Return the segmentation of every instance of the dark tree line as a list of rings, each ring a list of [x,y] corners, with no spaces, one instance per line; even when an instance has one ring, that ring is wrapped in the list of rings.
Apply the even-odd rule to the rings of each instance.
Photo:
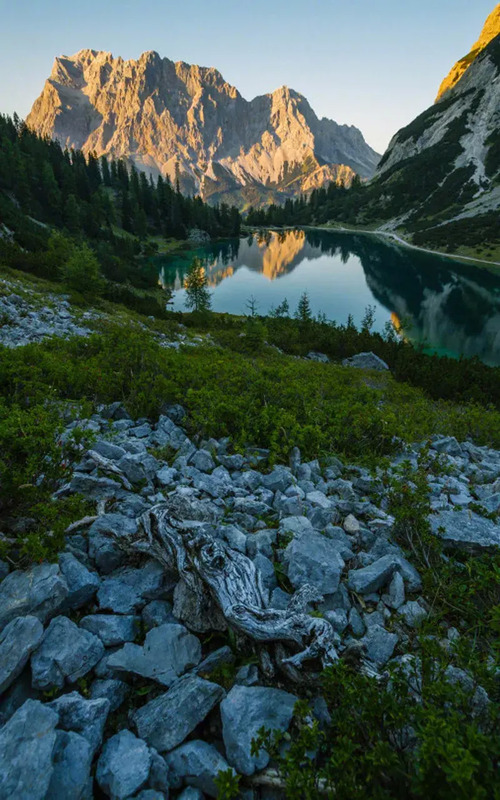
[[[223,204],[213,207],[207,205],[198,197],[185,197],[166,179],[159,177],[156,181],[121,160],[109,160],[91,154],[86,158],[81,151],[64,149],[56,142],[33,133],[18,117],[0,116],[0,189],[13,199],[23,212],[42,222],[67,230],[71,234],[82,234],[91,239],[112,239],[114,227],[118,227],[141,239],[154,235],[184,239],[190,228],[200,228],[215,236],[237,236],[240,228],[240,216],[238,210]]]
[[[262,227],[275,226],[321,224],[339,219],[346,222],[355,220],[359,207],[363,186],[358,176],[355,176],[351,188],[347,189],[343,183],[338,184],[332,182],[328,186],[313,190],[309,196],[302,195],[295,199],[289,199],[282,205],[271,204],[266,208],[258,209],[250,208],[246,220],[249,225]]]

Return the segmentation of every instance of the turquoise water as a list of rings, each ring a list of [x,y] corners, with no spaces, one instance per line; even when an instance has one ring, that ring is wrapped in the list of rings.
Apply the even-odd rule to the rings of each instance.
[[[185,309],[184,277],[192,257],[196,255],[202,259],[211,288],[213,310],[240,314],[247,313],[247,303],[250,297],[256,298],[257,313],[266,314],[286,298],[293,313],[303,292],[307,291],[314,314],[324,313],[328,319],[345,324],[350,313],[358,326],[368,305],[375,307],[375,330],[383,330],[387,321],[404,331],[404,335],[438,353],[469,357],[477,356],[487,363],[500,365],[500,273],[459,263],[449,259],[412,250],[373,236],[333,232],[297,231],[273,232],[208,245],[173,256],[156,258],[161,285],[174,290],[174,310]]]

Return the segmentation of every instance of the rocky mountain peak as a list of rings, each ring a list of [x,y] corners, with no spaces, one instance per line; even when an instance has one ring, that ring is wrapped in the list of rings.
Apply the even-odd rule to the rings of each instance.
[[[85,49],[71,56],[62,56],[56,59],[52,72],[27,119],[28,125],[39,133],[56,139],[64,146],[115,158],[124,158],[150,174],[174,177],[179,169],[182,190],[200,193],[204,200],[232,202],[241,206],[279,200],[323,185],[331,180],[350,181],[356,172],[364,178],[372,177],[379,156],[367,144],[358,129],[326,119],[320,121],[305,98],[287,85],[247,102],[215,67],[204,67],[162,57],[155,51],[144,52],[137,60],[124,60],[108,52]]]
[[[447,92],[455,86],[477,57],[489,44],[494,38],[500,34],[500,4],[499,2],[488,17],[484,25],[479,38],[472,47],[470,52],[456,63],[441,84],[436,100],[437,103],[443,96]]]

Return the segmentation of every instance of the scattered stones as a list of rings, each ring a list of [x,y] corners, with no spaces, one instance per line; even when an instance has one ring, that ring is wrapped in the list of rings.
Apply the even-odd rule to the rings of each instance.
[[[292,719],[294,707],[297,697],[282,690],[264,687],[249,687],[235,685],[221,704],[222,731],[228,762],[241,774],[250,776],[257,770],[265,768],[269,762],[269,754],[262,749],[258,755],[251,755],[251,744],[259,729],[263,726],[271,730],[286,731]]]
[[[0,634],[0,695],[4,692],[8,687],[21,673],[31,654],[37,647],[43,637],[43,626],[39,620],[33,616],[14,618],[3,630]]]
[[[230,770],[228,763],[214,747],[204,741],[194,740],[181,745],[166,756],[166,761],[169,768],[169,779],[172,787],[179,788],[184,784],[199,789],[211,797],[217,798],[218,794],[215,779],[220,771]]]
[[[52,701],[48,706],[59,715],[59,725],[62,729],[80,734],[89,744],[92,754],[100,747],[102,741],[104,728],[110,710],[110,701],[106,698],[85,699],[77,692],[70,692]]]
[[[136,637],[139,626],[139,617],[131,615],[117,615],[97,614],[84,617],[80,622],[80,627],[98,636],[106,647],[118,646],[126,642],[132,642]]]
[[[182,742],[223,698],[225,694],[223,688],[216,684],[202,679],[196,676],[188,676],[178,680],[168,691],[157,698],[149,702],[133,713],[132,718],[139,734],[150,746],[154,747],[160,752],[166,752],[171,750]]]
[[[444,510],[430,517],[432,531],[443,539],[445,546],[451,549],[461,549],[473,552],[480,552],[486,549],[496,548],[500,546],[500,525],[469,510],[452,511]]]
[[[311,585],[323,594],[333,594],[338,588],[342,571],[344,567],[344,562],[338,551],[337,543],[313,531],[311,534],[295,536],[287,547],[284,554],[284,562],[288,568],[288,578],[296,589],[306,583]]]
[[[45,705],[35,700],[27,700],[23,705],[0,730],[0,798],[7,800],[42,800],[46,798],[53,771],[52,755],[56,741],[56,726],[58,722],[58,715]]]
[[[99,786],[108,796],[117,800],[124,800],[132,795],[144,786],[148,778],[151,765],[151,754],[145,742],[138,738],[128,730],[123,730],[110,738],[105,744],[97,765],[96,776]]]
[[[133,644],[126,643],[123,648],[112,654],[108,660],[108,667],[118,672],[133,673],[156,681],[166,687],[170,686],[179,676],[199,663],[201,659],[201,645],[198,639],[183,626],[178,624],[166,623],[148,631],[143,647]]]
[[[104,653],[104,647],[100,639],[89,632],[79,628],[65,616],[59,616],[51,621],[39,646],[32,656],[31,663],[33,678],[33,686],[43,690],[47,690],[55,687],[62,688],[66,680],[70,683],[74,683],[89,672],[102,657]]]
[[[372,352],[363,352],[355,355],[342,361],[343,366],[353,367],[361,369],[369,369],[382,371],[385,370],[389,370],[389,366],[380,358]]]
[[[59,566],[55,564],[41,564],[24,571],[17,570],[8,574],[0,584],[0,630],[4,628],[11,620],[18,616],[31,615],[36,617],[44,624],[61,609],[68,595],[68,586],[60,571]]]

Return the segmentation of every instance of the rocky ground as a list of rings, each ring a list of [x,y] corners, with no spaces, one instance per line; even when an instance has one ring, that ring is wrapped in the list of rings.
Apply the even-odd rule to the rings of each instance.
[[[69,338],[75,336],[88,336],[95,331],[98,325],[116,318],[106,313],[92,309],[77,313],[69,301],[69,296],[41,293],[34,290],[28,292],[22,282],[10,279],[0,278],[0,344],[7,347],[18,347],[41,341],[49,337]],[[210,335],[188,336],[183,325],[179,325],[176,333],[169,337],[162,333],[157,332],[153,334],[162,346],[177,349],[182,346],[194,346],[211,343]],[[141,321],[135,321],[136,326],[146,331],[146,327]],[[128,318],[127,324],[132,324]]]
[[[71,526],[57,564],[41,563],[21,572],[1,563],[0,610],[0,798],[88,798],[93,797],[196,800],[218,796],[214,780],[219,772],[232,769],[244,777],[242,798],[279,798],[275,790],[254,787],[255,780],[268,766],[269,756],[252,754],[251,743],[261,725],[285,731],[290,724],[300,687],[289,684],[259,656],[259,648],[228,635],[190,596],[178,574],[148,557],[127,555],[119,542],[138,532],[141,514],[167,500],[218,542],[251,558],[262,579],[269,608],[286,609],[294,592],[307,582],[324,597],[314,611],[331,625],[339,658],[355,652],[361,670],[380,678],[391,663],[411,658],[413,633],[430,610],[419,573],[392,538],[393,520],[387,510],[386,475],[331,459],[303,463],[296,448],[288,465],[266,469],[266,451],[250,447],[245,454],[230,454],[227,440],[192,441],[184,430],[185,412],[180,406],[167,407],[156,423],[146,419],[132,420],[118,402],[87,419],[70,422],[62,436],[67,439],[78,426],[95,437],[82,453],[69,483],[59,488],[56,497],[77,492],[95,503],[96,514]],[[491,516],[500,509],[500,452],[436,435],[431,443],[429,458],[437,465],[428,475],[432,530],[451,548],[481,549],[500,545],[500,528]],[[421,444],[398,455],[389,471],[396,471],[404,459],[416,466]],[[449,680],[466,683],[469,675],[451,664]],[[461,636],[454,627],[444,634],[444,646]],[[325,705],[308,690],[319,718]],[[489,703],[481,686],[475,691],[478,705]]]

